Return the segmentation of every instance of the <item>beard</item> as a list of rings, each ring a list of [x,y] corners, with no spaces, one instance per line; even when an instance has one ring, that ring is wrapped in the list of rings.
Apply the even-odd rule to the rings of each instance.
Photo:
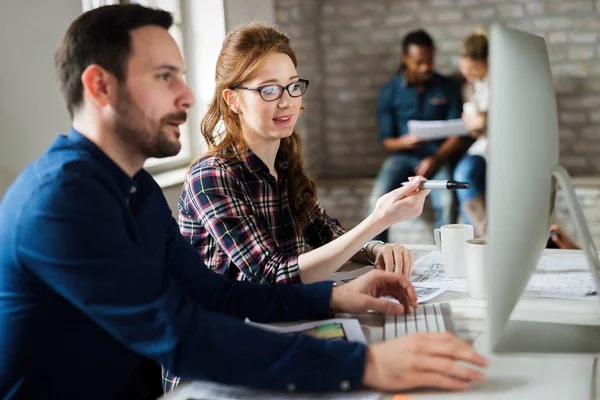
[[[178,139],[179,135],[174,139],[168,131],[169,123],[174,122],[184,123],[187,118],[187,113],[183,111],[167,114],[161,118],[158,122],[153,122],[134,101],[129,91],[125,88],[120,88],[115,106],[116,117],[114,124],[114,130],[122,143],[134,152],[139,154],[146,158],[163,158],[177,155],[181,149],[181,144]]]

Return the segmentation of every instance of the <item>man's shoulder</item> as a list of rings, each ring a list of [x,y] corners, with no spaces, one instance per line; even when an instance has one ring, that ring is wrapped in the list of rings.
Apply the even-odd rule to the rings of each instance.
[[[55,151],[51,148],[25,168],[10,187],[5,195],[7,201],[27,202],[28,206],[33,206],[32,201],[40,206],[46,203],[48,207],[58,203],[66,203],[78,201],[77,199],[92,196],[97,196],[103,187],[110,185],[110,179],[107,178],[106,173],[98,162],[77,151]],[[94,188],[98,190],[89,190]]]
[[[404,86],[404,77],[401,73],[397,73],[399,74],[394,75],[394,77],[385,83],[382,87],[382,89],[400,88]]]

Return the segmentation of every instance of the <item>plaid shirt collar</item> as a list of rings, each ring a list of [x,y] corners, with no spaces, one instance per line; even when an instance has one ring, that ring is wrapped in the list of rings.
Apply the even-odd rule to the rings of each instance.
[[[266,174],[270,174],[268,166],[251,150],[249,148],[247,154],[242,158],[242,162],[248,170],[255,174],[259,172],[262,172]],[[278,174],[282,175],[288,170],[289,164],[281,150],[278,150],[275,161],[275,167]]]

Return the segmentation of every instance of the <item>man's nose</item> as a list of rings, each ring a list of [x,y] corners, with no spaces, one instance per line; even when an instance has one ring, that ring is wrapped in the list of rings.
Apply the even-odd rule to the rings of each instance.
[[[188,109],[192,107],[195,103],[195,98],[190,88],[185,84],[184,85],[183,92],[179,97],[177,106],[180,108],[184,109]]]

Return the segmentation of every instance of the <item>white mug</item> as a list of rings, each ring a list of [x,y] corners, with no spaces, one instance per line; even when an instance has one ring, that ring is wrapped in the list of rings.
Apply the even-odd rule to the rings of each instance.
[[[464,278],[466,274],[464,251],[465,249],[465,241],[473,238],[473,226],[466,224],[451,224],[445,225],[438,229],[434,229],[434,237],[436,245],[441,253],[444,261],[444,269],[447,277],[452,278]]]
[[[488,277],[486,261],[485,255],[488,250],[488,245],[485,238],[476,238],[465,241],[465,256],[467,279],[470,294],[472,298],[479,299],[487,299],[487,281]]]

